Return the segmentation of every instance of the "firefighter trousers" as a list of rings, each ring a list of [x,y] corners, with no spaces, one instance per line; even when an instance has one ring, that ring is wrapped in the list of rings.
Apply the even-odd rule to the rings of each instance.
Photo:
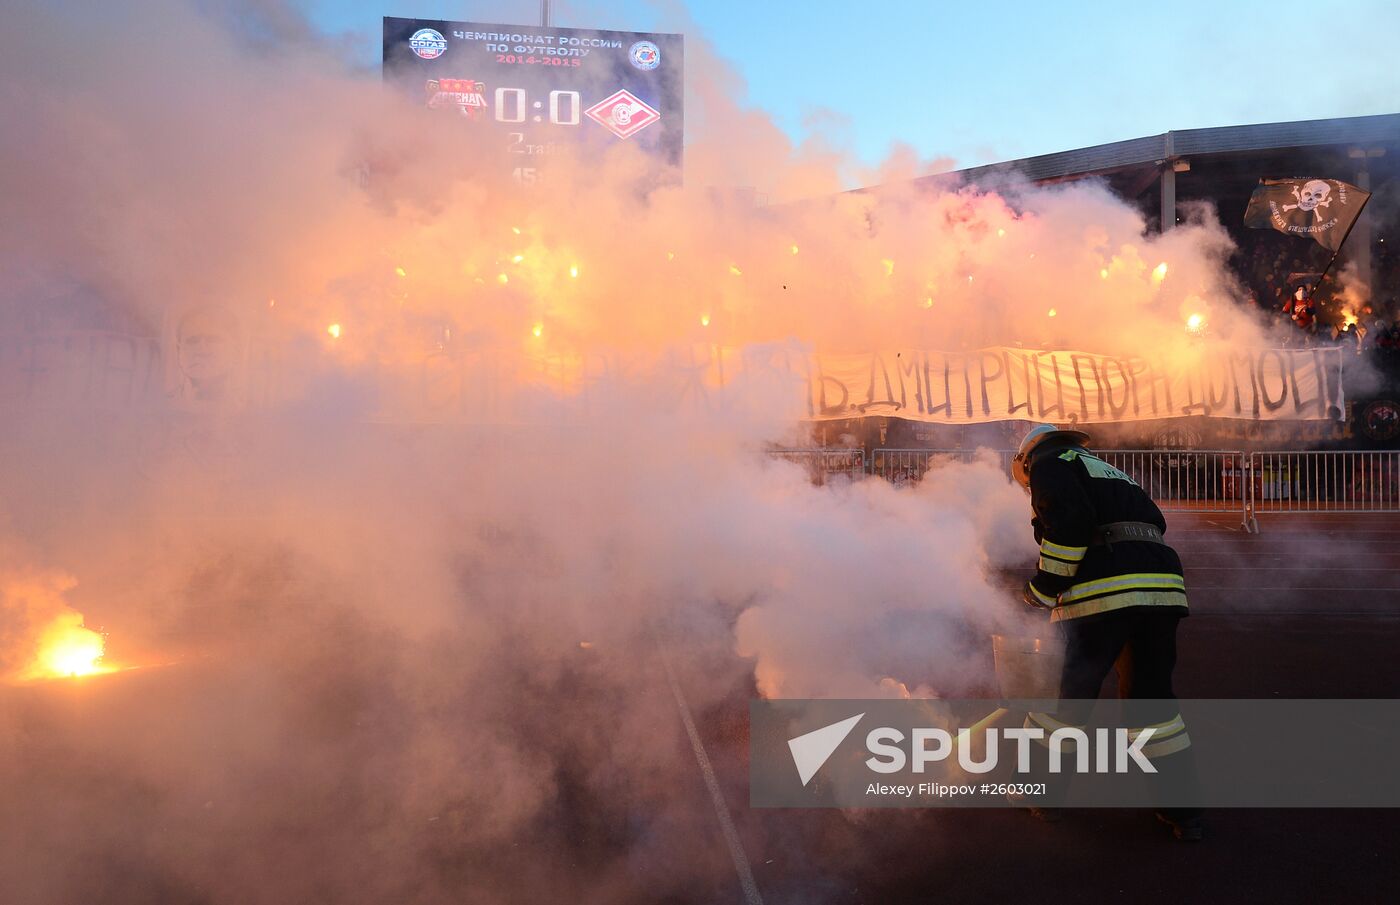
[[[1176,635],[1178,622],[1186,610],[1175,607],[1129,607],[1093,616],[1060,621],[1066,643],[1065,661],[1061,677],[1060,697],[1069,700],[1097,699],[1110,669],[1117,668],[1119,697],[1126,698],[1166,700],[1175,699],[1171,680],[1176,660]]]
[[[1197,789],[1194,755],[1176,705],[1172,679],[1177,656],[1176,637],[1179,622],[1186,610],[1174,607],[1128,607],[1089,617],[1058,622],[1066,642],[1065,658],[1059,691],[1063,706],[1055,716],[1066,725],[1082,725],[1088,722],[1090,703],[1099,697],[1108,672],[1116,667],[1119,697],[1153,702],[1140,710],[1146,715],[1143,725],[1159,726],[1158,734],[1177,733],[1145,749],[1157,770],[1173,774],[1173,788],[1181,788],[1181,782]],[[1198,816],[1198,807],[1163,807],[1159,810],[1175,819]],[[1064,787],[1058,782],[1051,782],[1056,788],[1051,800],[1063,795]],[[1153,749],[1163,753],[1153,756]]]

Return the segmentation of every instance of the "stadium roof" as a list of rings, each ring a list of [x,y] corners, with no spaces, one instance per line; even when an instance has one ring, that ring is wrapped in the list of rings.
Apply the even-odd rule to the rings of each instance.
[[[1158,166],[1172,159],[1193,155],[1224,154],[1286,148],[1347,145],[1400,144],[1400,113],[1380,115],[1170,131],[1156,135],[981,166],[923,178],[929,180],[947,179],[949,175],[962,177],[969,182],[986,182],[1016,173],[1035,182],[1091,175],[1105,175],[1145,165]]]

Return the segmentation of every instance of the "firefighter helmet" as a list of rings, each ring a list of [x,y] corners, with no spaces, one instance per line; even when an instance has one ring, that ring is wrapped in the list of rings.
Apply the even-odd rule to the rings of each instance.
[[[1029,487],[1030,477],[1029,468],[1032,452],[1052,442],[1055,446],[1075,446],[1085,444],[1090,439],[1088,434],[1078,430],[1062,430],[1051,424],[1041,424],[1032,427],[1022,440],[1011,464],[1012,477],[1023,487]]]

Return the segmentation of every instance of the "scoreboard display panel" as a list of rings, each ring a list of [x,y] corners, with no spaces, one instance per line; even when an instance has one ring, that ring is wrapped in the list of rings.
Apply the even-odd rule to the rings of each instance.
[[[622,142],[634,144],[664,164],[680,165],[683,141],[683,38],[679,35],[506,25],[385,17],[383,52],[384,77],[418,102],[469,129],[490,130],[498,136],[514,176],[523,183],[534,183],[552,155],[572,153],[582,146]]]

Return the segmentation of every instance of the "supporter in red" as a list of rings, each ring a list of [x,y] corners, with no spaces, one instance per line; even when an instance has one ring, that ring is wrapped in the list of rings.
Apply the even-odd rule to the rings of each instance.
[[[1301,329],[1311,335],[1316,332],[1316,304],[1305,287],[1299,286],[1288,300],[1284,310],[1290,313],[1291,320]]]

